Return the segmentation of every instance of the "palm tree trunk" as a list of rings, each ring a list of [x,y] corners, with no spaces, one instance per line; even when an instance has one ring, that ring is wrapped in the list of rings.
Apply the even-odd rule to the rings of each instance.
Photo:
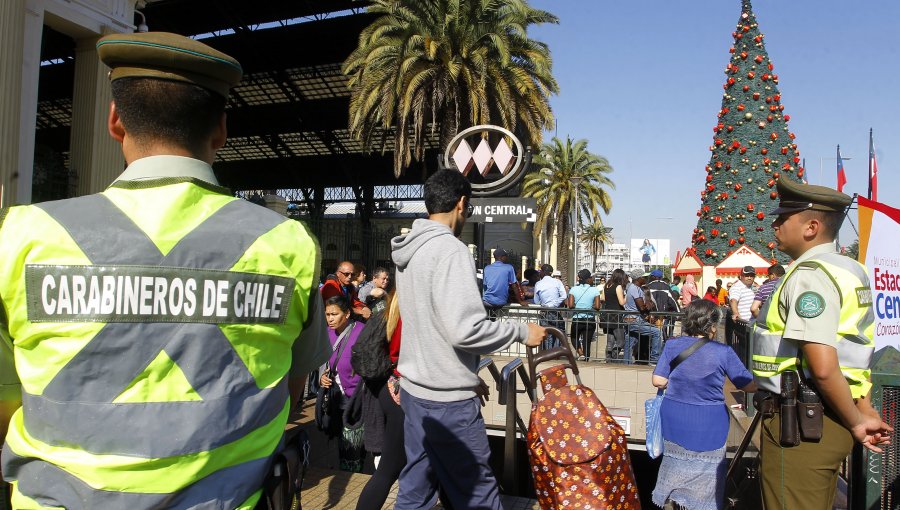
[[[557,268],[561,273],[561,277],[564,284],[568,284],[569,280],[569,263],[570,259],[569,246],[569,222],[568,215],[562,213],[558,219],[558,223],[556,229],[558,239],[557,248]]]

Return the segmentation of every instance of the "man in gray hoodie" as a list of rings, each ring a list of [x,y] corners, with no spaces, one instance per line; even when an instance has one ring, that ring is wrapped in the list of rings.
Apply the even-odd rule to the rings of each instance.
[[[516,341],[532,346],[540,345],[546,330],[538,325],[513,322],[491,322],[487,317],[476,282],[474,261],[467,248],[457,237],[470,214],[471,185],[460,172],[442,169],[427,180],[423,191],[429,219],[416,219],[410,233],[392,239],[392,257],[397,267],[397,293],[403,325],[398,370],[401,374],[401,405],[406,416],[404,428],[407,463],[400,476],[396,510],[431,508],[435,504],[438,482],[454,508],[501,509],[497,482],[488,463],[490,453],[478,396],[486,389],[476,373],[480,356],[504,349]]]

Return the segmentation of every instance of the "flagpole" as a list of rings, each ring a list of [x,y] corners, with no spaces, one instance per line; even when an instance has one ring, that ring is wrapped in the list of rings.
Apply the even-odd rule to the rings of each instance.
[[[837,187],[838,191],[842,191],[841,181],[840,177],[841,165],[841,161],[840,146],[838,143],[836,150],[836,165]]]
[[[872,166],[874,150],[873,141],[873,131],[870,127],[869,147],[868,170],[868,190],[867,197],[870,201],[872,198]]]

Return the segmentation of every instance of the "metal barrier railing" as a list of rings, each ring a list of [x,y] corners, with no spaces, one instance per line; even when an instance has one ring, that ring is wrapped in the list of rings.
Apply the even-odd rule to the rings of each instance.
[[[726,330],[725,337],[726,343],[730,346],[747,369],[751,370],[752,354],[752,323],[741,319],[733,320],[729,314],[726,318]],[[747,415],[751,417],[755,415],[755,409],[753,405],[753,393],[744,393],[744,398],[743,407]]]
[[[622,363],[642,363],[655,362],[665,340],[681,334],[681,322],[684,312],[654,312],[648,315],[640,315],[633,311],[617,310],[588,310],[531,306],[508,305],[491,313],[495,320],[527,322],[556,327],[572,337],[574,332],[573,345],[578,351],[578,356],[586,360]],[[525,357],[525,345],[513,344],[508,348],[495,354],[504,356]]]
[[[518,449],[516,443],[519,431],[524,438],[527,434],[527,425],[518,411],[517,403],[518,391],[517,376],[521,380],[532,403],[535,401],[535,394],[530,385],[528,373],[522,358],[515,358],[505,365],[502,371],[498,370],[493,358],[485,358],[480,362],[478,370],[479,374],[486,367],[494,380],[498,394],[498,404],[506,406],[506,413],[504,425],[504,442],[503,467],[501,479],[502,485],[508,494],[518,494],[520,485],[518,474]]]

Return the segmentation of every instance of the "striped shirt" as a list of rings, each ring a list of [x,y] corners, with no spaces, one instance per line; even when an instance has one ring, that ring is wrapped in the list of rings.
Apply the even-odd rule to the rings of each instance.
[[[742,282],[738,279],[732,286],[728,294],[729,304],[732,299],[737,301],[738,314],[739,318],[749,321],[751,318],[751,307],[756,293]]]

